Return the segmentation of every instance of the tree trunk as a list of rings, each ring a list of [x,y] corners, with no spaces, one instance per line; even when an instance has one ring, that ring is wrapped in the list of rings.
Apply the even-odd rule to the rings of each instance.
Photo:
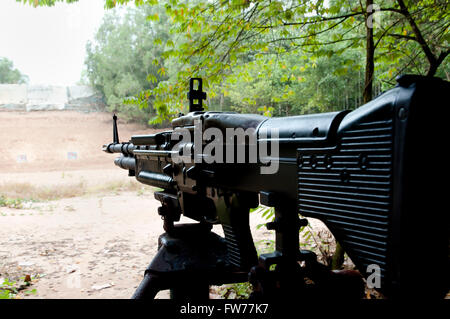
[[[219,102],[220,107],[220,111],[223,111],[224,99],[224,93],[221,93],[220,96],[220,104]]]
[[[365,83],[363,95],[363,103],[366,103],[372,100],[373,94],[373,86],[374,64],[374,53],[375,51],[373,35],[373,27],[374,27],[373,23],[369,24],[368,20],[371,14],[374,14],[373,5],[373,0],[366,0],[366,12],[365,16],[366,20],[366,55],[365,78]],[[373,21],[373,15],[371,20]]]

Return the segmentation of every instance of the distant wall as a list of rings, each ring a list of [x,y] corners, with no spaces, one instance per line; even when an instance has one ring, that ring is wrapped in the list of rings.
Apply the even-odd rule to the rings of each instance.
[[[0,84],[0,110],[25,111],[54,110],[69,110],[92,111],[102,110],[105,106],[104,102],[101,95],[88,86],[49,86],[37,85],[15,84]]]

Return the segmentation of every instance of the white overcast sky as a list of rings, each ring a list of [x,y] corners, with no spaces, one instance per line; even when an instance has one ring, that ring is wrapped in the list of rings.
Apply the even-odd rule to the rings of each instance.
[[[6,57],[13,61],[15,67],[25,74],[29,76],[30,84],[72,85],[79,81],[83,67],[85,55],[85,47],[88,40],[92,40],[96,31],[100,25],[105,12],[103,0],[81,0],[77,3],[68,4],[59,3],[53,7],[40,7],[36,8],[11,0],[0,0],[0,57]]]

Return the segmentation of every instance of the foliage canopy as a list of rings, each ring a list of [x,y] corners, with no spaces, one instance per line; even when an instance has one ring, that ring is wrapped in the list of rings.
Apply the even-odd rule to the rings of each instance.
[[[6,58],[1,58],[0,56],[0,84],[23,84],[28,82],[28,77],[20,72],[19,70],[15,69],[12,61]]]
[[[86,75],[91,85],[104,94],[107,104],[111,111],[119,112],[129,120],[147,122],[155,113],[152,108],[146,108],[147,104],[136,106],[129,103],[124,103],[124,99],[130,98],[144,91],[153,90],[159,82],[166,79],[165,75],[159,71],[162,66],[158,60],[161,56],[162,50],[153,44],[156,38],[168,38],[167,24],[162,19],[157,23],[148,20],[147,17],[157,11],[155,7],[145,6],[138,8],[127,8],[127,10],[115,10],[106,14],[93,42],[88,42],[86,49],[87,53],[85,61],[86,69]]]
[[[366,47],[368,25],[373,31],[375,75],[374,84],[378,92],[394,85],[396,76],[405,72],[440,76],[449,78],[449,67],[445,60],[450,52],[449,39],[450,13],[448,0],[379,0],[374,4],[370,1],[349,0],[311,1],[304,0],[290,1],[265,0],[193,1],[168,0],[161,2],[153,0],[105,0],[105,8],[112,8],[122,4],[134,2],[137,7],[152,6],[157,10],[149,13],[148,18],[157,25],[161,23],[161,17],[166,17],[170,27],[170,32],[149,36],[159,55],[152,56],[152,63],[159,68],[148,74],[149,85],[135,85],[136,89],[142,89],[135,99],[129,99],[129,103],[144,107],[151,104],[158,114],[156,122],[171,118],[187,105],[184,101],[187,84],[190,77],[202,77],[209,92],[209,108],[229,109],[284,115],[354,107],[361,103],[360,95],[367,84],[364,80],[364,59],[367,55]],[[53,5],[54,1],[21,0],[36,5]]]

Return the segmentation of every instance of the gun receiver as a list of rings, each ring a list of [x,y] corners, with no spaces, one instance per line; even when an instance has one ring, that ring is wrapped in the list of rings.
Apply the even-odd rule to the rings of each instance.
[[[308,222],[298,216],[317,218],[325,223],[364,277],[369,276],[374,265],[380,270],[380,291],[390,298],[405,296],[413,289],[416,297],[442,297],[449,289],[449,225],[440,178],[448,169],[445,152],[446,118],[439,113],[448,105],[449,83],[440,79],[406,75],[399,78],[397,86],[355,110],[277,118],[269,118],[258,115],[203,111],[201,100],[206,98],[199,78],[199,89],[194,91],[192,79],[189,93],[191,112],[172,120],[172,130],[149,135],[135,135],[127,143],[119,143],[116,123],[114,119],[114,142],[103,147],[106,153],[121,153],[114,164],[126,170],[140,182],[164,190],[155,192],[155,196],[162,204],[158,212],[163,217],[165,234],[160,237],[160,250],[146,272],[145,278],[134,298],[153,297],[158,290],[177,287],[178,296],[196,293],[183,290],[187,274],[196,280],[198,286],[251,280],[257,292],[265,296],[275,296],[275,282],[288,291],[298,291],[304,277],[314,278],[325,287],[334,279],[316,260],[313,252],[299,250],[299,229]],[[276,245],[274,253],[257,256],[249,225],[249,210],[261,204],[275,208],[275,220],[267,226],[275,231]],[[212,224],[222,224],[225,238],[210,232]],[[192,225],[176,224],[181,214],[198,222]],[[268,271],[272,264],[277,264],[277,272]],[[231,132],[245,132],[241,140],[239,134],[227,135]],[[300,267],[297,261],[305,261],[307,267]],[[425,256],[427,261],[419,264]]]

